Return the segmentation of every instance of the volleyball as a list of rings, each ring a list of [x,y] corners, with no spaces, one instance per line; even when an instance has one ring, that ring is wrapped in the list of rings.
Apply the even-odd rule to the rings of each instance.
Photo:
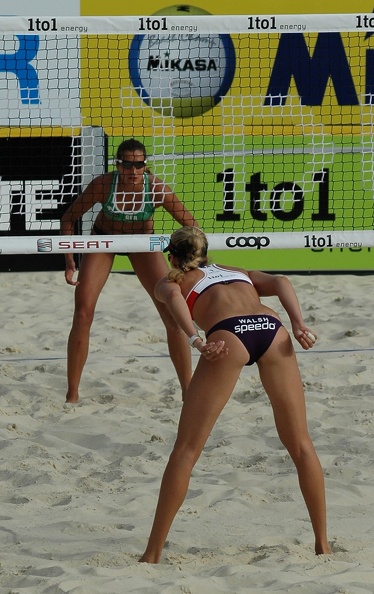
[[[229,90],[235,73],[235,50],[230,35],[226,34],[202,35],[195,31],[194,24],[189,26],[187,17],[185,33],[176,35],[134,35],[129,52],[129,67],[132,84],[145,103],[163,115],[178,118],[189,118],[200,115],[213,108]],[[188,16],[210,14],[206,11],[190,5],[175,5],[156,12],[153,16],[172,15]]]
[[[181,5],[176,5],[163,8],[154,13],[153,12],[154,16],[172,16],[177,15],[175,16],[182,15],[207,15],[212,14],[204,9],[195,6],[183,4],[179,4]]]

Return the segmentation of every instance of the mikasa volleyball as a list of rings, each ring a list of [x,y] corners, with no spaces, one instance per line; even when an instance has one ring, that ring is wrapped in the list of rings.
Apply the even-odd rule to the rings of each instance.
[[[187,118],[200,115],[214,107],[229,90],[234,76],[235,68],[235,51],[230,35],[224,34],[201,35],[188,31],[183,34],[156,35],[152,34],[134,36],[129,52],[129,68],[132,84],[145,103],[165,116],[180,118]],[[199,15],[210,14],[206,11],[189,5],[179,5],[162,9],[153,15]]]

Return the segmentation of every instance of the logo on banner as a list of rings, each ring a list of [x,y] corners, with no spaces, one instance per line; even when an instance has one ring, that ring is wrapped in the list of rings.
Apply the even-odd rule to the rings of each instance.
[[[243,236],[239,237],[231,236],[226,239],[226,244],[228,248],[236,248],[234,247],[243,248],[252,248],[259,249],[268,247],[270,245],[270,241],[269,237],[265,236]]]
[[[50,252],[52,251],[52,239],[50,238],[41,238],[37,239],[37,252],[41,253]]]
[[[0,98],[0,126],[77,126],[81,126],[80,87],[80,45],[74,35],[65,37],[50,35],[7,35],[0,36],[0,75],[2,79]]]
[[[170,236],[166,237],[162,235],[160,236],[155,235],[150,238],[150,250],[151,252],[156,251],[162,251],[166,248],[169,243],[170,239]]]
[[[16,35],[19,43],[18,48],[15,52],[6,52],[0,55],[0,71],[14,74],[18,80],[19,86],[20,97],[22,104],[29,105],[40,104],[39,91],[39,81],[37,71],[31,63],[36,57],[39,47],[39,36],[29,35]]]
[[[224,34],[198,35],[194,30],[195,26],[189,26],[187,16],[193,14],[210,14],[205,11],[188,5],[183,5],[164,9],[155,15],[181,15],[186,15],[186,24],[183,28],[183,33],[164,35],[134,35],[129,52],[129,65],[130,77],[134,88],[147,105],[164,115],[180,118],[187,118],[197,116],[213,108],[229,90],[235,73],[235,51],[230,35]]]

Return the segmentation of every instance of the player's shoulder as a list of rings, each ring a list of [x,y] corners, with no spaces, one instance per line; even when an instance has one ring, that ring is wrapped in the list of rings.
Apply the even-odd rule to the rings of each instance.
[[[108,172],[95,177],[88,185],[84,192],[85,195],[94,195],[98,198],[105,198],[108,196],[113,180],[114,172]]]
[[[155,194],[162,194],[165,198],[169,196],[173,195],[173,192],[169,185],[164,181],[156,176],[152,174],[148,174],[150,187]]]

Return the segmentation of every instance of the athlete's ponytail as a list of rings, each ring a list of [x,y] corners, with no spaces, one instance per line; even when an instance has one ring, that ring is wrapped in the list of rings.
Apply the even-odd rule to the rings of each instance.
[[[208,245],[207,239],[202,230],[197,227],[184,226],[175,231],[171,236],[170,245],[163,251],[171,253],[176,258],[178,267],[171,270],[168,274],[168,279],[173,282],[181,283],[186,272],[204,266],[208,263],[208,259],[207,255]]]

